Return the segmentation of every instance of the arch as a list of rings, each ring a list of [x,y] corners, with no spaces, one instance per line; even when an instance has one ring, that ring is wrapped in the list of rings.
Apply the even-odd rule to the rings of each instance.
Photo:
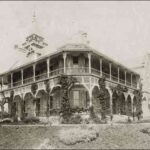
[[[89,92],[86,87],[82,84],[76,84],[72,86],[69,91],[70,103],[71,107],[87,108],[88,107],[90,103]]]
[[[133,115],[132,114],[132,105],[131,96],[129,95],[127,96],[126,109],[126,114],[129,116]]]
[[[12,106],[13,115],[18,117],[19,119],[22,118],[23,114],[22,109],[22,98],[18,95],[16,95],[13,100],[13,105],[12,103],[13,108]]]
[[[24,99],[24,106],[25,116],[35,116],[35,104],[33,95],[29,92],[25,94]]]
[[[112,95],[112,106],[113,114],[116,114],[120,111],[118,110],[119,104],[118,99],[118,95],[116,91],[114,91]]]
[[[49,102],[49,97],[48,93],[45,92],[45,90],[39,90],[36,96],[35,105],[35,112],[36,116],[44,116],[42,117],[46,116],[48,108]]]

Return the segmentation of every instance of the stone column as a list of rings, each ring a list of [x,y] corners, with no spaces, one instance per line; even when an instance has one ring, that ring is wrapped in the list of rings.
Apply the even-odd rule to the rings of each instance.
[[[111,71],[111,63],[109,63],[109,68],[110,72],[109,70],[110,76],[110,80],[112,80]]]
[[[24,81],[23,76],[23,69],[21,69],[21,83],[23,86],[23,79]]]
[[[108,90],[110,97],[110,102],[109,100],[110,104],[110,120],[112,120],[113,116],[113,110],[112,106],[113,108],[112,96],[112,92],[110,88],[108,87],[105,88]]]
[[[66,73],[66,61],[67,53],[63,53],[64,66],[64,73]]]
[[[132,72],[131,75],[131,88],[133,83],[132,82]]]
[[[120,78],[119,71],[120,73],[120,68],[118,66],[118,83],[120,82]]]
[[[102,58],[100,58],[100,76],[102,76]]]
[[[34,63],[33,65],[33,81],[35,81],[35,69],[36,65]]]
[[[11,73],[11,89],[13,86],[13,73]]]
[[[47,61],[47,76],[49,79],[50,73],[50,58],[48,58]]]
[[[91,73],[91,53],[88,53],[89,66],[89,73]]]
[[[126,70],[125,72],[125,86],[126,84]]]
[[[3,90],[3,76],[2,79],[2,85],[1,90]]]

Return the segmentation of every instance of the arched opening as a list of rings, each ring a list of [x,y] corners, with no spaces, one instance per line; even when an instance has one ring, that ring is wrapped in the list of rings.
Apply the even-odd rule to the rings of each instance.
[[[113,114],[117,114],[119,112],[118,109],[118,95],[116,91],[114,91],[112,95],[112,106]]]
[[[132,96],[128,95],[126,105],[127,106],[126,113],[129,117],[130,116],[132,115],[132,108],[131,97]]]
[[[92,91],[92,103],[94,107],[95,112],[100,113],[101,105],[100,104],[99,95],[100,91],[98,87],[96,86],[95,86]]]
[[[23,114],[22,113],[22,100],[20,96],[18,95],[17,94],[14,98],[13,103],[13,110],[14,116],[17,116],[18,118],[22,118]]]
[[[25,111],[25,116],[35,116],[35,102],[33,101],[34,99],[33,95],[30,93],[26,93],[24,98],[24,102],[25,108],[24,107]]]
[[[49,104],[50,112],[51,115],[55,114],[59,114],[58,113],[61,107],[62,92],[62,91],[59,86],[55,87],[54,87],[51,92],[50,95],[50,100]]]
[[[49,98],[48,93],[47,94],[44,90],[40,90],[40,92],[39,90],[36,96],[35,105],[36,108],[35,109],[36,116],[44,116],[42,117],[46,116],[47,112],[48,102]]]
[[[69,92],[70,102],[71,107],[74,108],[78,107],[79,108],[87,108],[87,107],[89,104],[89,94],[86,88],[82,85],[74,85],[70,90]]]

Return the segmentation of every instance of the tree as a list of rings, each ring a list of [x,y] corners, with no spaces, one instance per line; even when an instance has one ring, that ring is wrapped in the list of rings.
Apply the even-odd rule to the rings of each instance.
[[[138,119],[139,121],[142,114],[142,96],[143,98],[142,90],[142,86],[143,86],[141,82],[139,84],[139,89],[134,91],[133,94],[135,95],[136,99],[136,115]]]
[[[106,115],[107,111],[110,107],[109,100],[109,94],[107,89],[106,88],[105,82],[105,78],[103,77],[99,79],[99,84],[100,92],[98,97],[100,101],[101,107],[101,112],[102,120],[106,119]]]
[[[51,90],[49,80],[45,80],[44,82],[46,91],[48,93],[47,106],[47,118],[49,115],[49,111],[50,103],[49,105],[50,99],[50,92]]]
[[[75,84],[75,82],[77,82],[76,78],[72,77],[73,76],[68,77],[67,75],[61,75],[59,79],[59,83],[61,86],[61,88],[63,92],[63,94],[61,102],[61,108],[62,118],[67,122],[68,122],[70,117],[71,117],[72,114],[70,106],[69,97],[69,88]]]

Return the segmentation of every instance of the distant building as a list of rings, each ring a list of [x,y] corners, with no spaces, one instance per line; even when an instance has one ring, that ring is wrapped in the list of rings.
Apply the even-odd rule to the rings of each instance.
[[[146,54],[143,60],[143,64],[142,62],[141,65],[139,65],[133,68],[133,70],[134,70],[140,74],[141,78],[141,82],[143,86],[142,85],[143,95],[143,99],[142,106],[143,112],[143,116],[147,117],[150,116],[150,54]]]
[[[23,43],[21,47],[17,46],[15,47],[26,53],[26,58],[27,58],[25,62],[21,64],[16,64],[12,69],[2,73],[0,76],[1,89],[0,91],[1,95],[0,100],[8,104],[8,113],[12,115],[12,110],[15,111],[14,115],[16,115],[19,119],[23,116],[37,116],[41,118],[46,116],[47,113],[50,113],[50,116],[56,115],[60,109],[61,105],[62,91],[58,83],[58,79],[61,74],[71,75],[77,79],[78,83],[71,87],[69,93],[70,100],[70,104],[72,108],[77,107],[85,109],[92,105],[94,106],[95,111],[100,112],[100,103],[98,98],[99,88],[98,79],[104,76],[106,79],[106,87],[108,91],[109,97],[108,105],[110,110],[110,113],[115,114],[121,114],[126,115],[129,111],[131,116],[133,112],[133,107],[136,107],[135,103],[136,99],[134,95],[134,91],[138,89],[138,85],[140,77],[139,74],[116,61],[112,59],[101,53],[89,46],[89,42],[87,40],[87,33],[81,33],[81,42],[68,43],[59,48],[53,53],[51,53],[45,56],[43,54],[44,48],[48,46],[44,40],[44,38],[37,34],[33,33],[27,37],[25,42]],[[50,99],[46,90],[45,81],[49,81],[48,83],[50,87]],[[36,90],[34,95],[31,88],[35,82],[36,84]],[[119,84],[121,88],[126,89],[125,91],[117,91],[117,87]]]

